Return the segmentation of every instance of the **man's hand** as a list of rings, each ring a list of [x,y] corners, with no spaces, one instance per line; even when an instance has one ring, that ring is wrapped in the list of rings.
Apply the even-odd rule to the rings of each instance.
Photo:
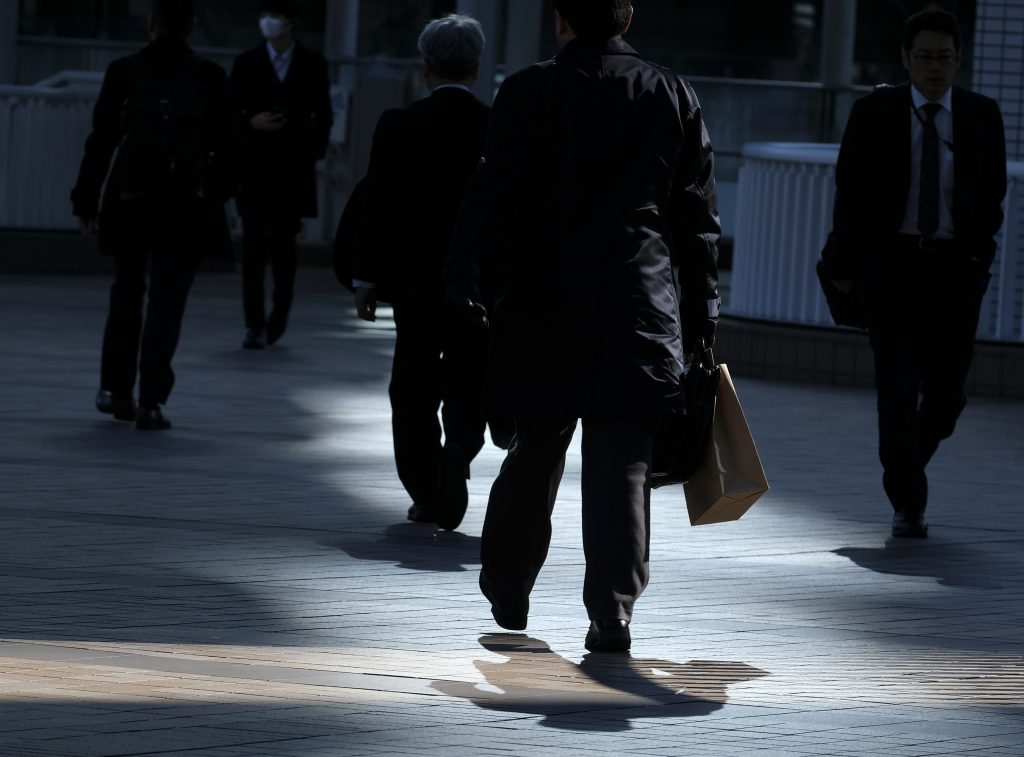
[[[78,220],[79,229],[83,235],[91,235],[95,233],[97,229],[97,224],[96,219],[87,219],[79,217]]]
[[[376,291],[376,287],[357,287],[355,294],[356,315],[361,319],[370,322],[377,320],[375,315],[377,304]]]
[[[468,298],[455,303],[456,310],[461,317],[476,328],[485,329],[489,328],[489,322],[487,310],[482,304],[474,302]]]
[[[251,127],[257,131],[265,131],[270,132],[277,131],[284,127],[287,122],[286,118],[283,114],[268,112],[261,112],[252,117],[250,121]]]
[[[836,280],[832,279],[831,282],[840,292],[847,293],[851,292],[856,287],[856,280]]]

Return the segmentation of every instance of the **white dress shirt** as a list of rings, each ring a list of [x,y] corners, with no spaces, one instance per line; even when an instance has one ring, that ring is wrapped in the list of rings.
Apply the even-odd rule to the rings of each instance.
[[[449,88],[461,89],[467,92],[471,92],[470,87],[464,84],[458,83],[445,83],[435,86],[430,92],[435,92],[442,89]]]
[[[933,238],[955,238],[955,231],[952,214],[954,191],[954,155],[949,146],[953,141],[952,114],[952,89],[949,89],[937,103],[943,108],[935,115],[934,121],[939,139],[939,179],[940,183],[939,226]],[[918,235],[918,214],[920,190],[920,177],[924,128],[921,121],[928,119],[922,106],[930,102],[911,84],[912,101],[920,117],[911,109],[908,115],[911,121],[911,179],[905,215],[900,231],[907,234]]]
[[[283,82],[287,75],[292,59],[295,46],[294,41],[288,49],[281,53],[277,52],[272,43],[267,42],[267,48],[270,59],[279,80]]]

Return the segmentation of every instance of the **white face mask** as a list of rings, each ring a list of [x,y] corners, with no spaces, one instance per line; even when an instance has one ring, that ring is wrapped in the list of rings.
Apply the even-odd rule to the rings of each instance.
[[[270,16],[260,18],[259,25],[262,33],[265,38],[269,40],[279,39],[287,31],[289,23],[287,20],[277,18]]]

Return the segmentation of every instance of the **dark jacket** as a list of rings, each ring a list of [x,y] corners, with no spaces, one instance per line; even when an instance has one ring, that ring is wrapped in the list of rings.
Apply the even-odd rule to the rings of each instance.
[[[239,170],[240,181],[239,204],[243,215],[266,208],[294,211],[298,217],[316,217],[318,211],[315,163],[325,157],[333,118],[327,63],[323,56],[296,41],[289,69],[283,83],[278,79],[265,42],[239,55],[232,68],[231,83],[235,105],[238,111],[240,133]],[[276,132],[260,132],[252,129],[250,119],[261,112],[283,113],[287,120],[285,127]]]
[[[235,133],[226,72],[213,62],[196,57],[182,38],[160,37],[135,55],[118,59],[109,66],[93,113],[93,130],[88,136],[78,178],[71,195],[74,215],[87,220],[99,218],[100,248],[107,255],[147,248],[146,239],[164,240],[181,251],[215,257],[231,257],[223,204],[234,194]],[[121,151],[111,167],[113,156],[124,136],[134,109],[129,99],[135,96],[141,75],[170,79],[184,77],[195,84],[200,96],[201,121],[198,130],[206,156],[199,202],[192,196],[127,196],[120,185],[124,167]]]
[[[364,212],[356,245],[354,277],[377,285],[401,302],[428,301],[439,305],[445,297],[443,272],[460,204],[483,151],[490,110],[470,92],[446,86],[407,107],[384,112],[375,130],[367,176],[362,184]]]
[[[895,87],[882,87],[854,103],[844,135],[837,164],[833,232],[824,259],[830,278],[853,280],[884,275],[886,250],[899,232],[904,217],[910,188],[912,96],[910,83]],[[996,250],[995,236],[1003,223],[1002,202],[1007,186],[1004,126],[997,103],[987,97],[954,87],[952,93],[954,196],[952,211],[956,237],[964,255],[977,257],[987,271]]]
[[[496,410],[522,417],[660,414],[676,402],[684,347],[712,334],[717,313],[717,244],[720,228],[716,210],[712,150],[694,91],[677,75],[644,60],[619,37],[608,40],[576,39],[552,60],[537,64],[506,78],[495,101],[484,159],[460,215],[449,263],[449,298],[492,302],[491,388]],[[482,284],[489,276],[496,283],[490,295]]]

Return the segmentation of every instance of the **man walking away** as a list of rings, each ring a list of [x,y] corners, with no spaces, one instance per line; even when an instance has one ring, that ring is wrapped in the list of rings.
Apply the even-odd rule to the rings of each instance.
[[[461,212],[449,263],[449,299],[480,326],[490,325],[489,388],[501,412],[515,418],[516,436],[490,494],[482,537],[480,585],[498,624],[509,629],[526,628],[530,594],[548,552],[551,518],[568,445],[581,418],[583,537],[586,565],[583,598],[591,623],[584,644],[592,651],[628,650],[634,604],[648,582],[650,477],[653,435],[657,418],[682,402],[678,388],[686,351],[713,340],[718,312],[716,244],[720,230],[716,209],[711,147],[694,91],[678,76],[641,58],[623,39],[634,11],[626,0],[554,0],[558,55],[506,78],[495,101],[483,162]],[[489,276],[499,284],[490,299],[482,282]],[[682,295],[679,302],[674,269],[678,269]]]
[[[114,61],[108,68],[95,110],[77,183],[72,192],[73,210],[84,233],[99,230],[101,251],[114,257],[115,277],[103,341],[100,391],[96,398],[96,408],[121,420],[134,420],[138,429],[168,429],[172,424],[162,411],[176,378],[170,364],[177,346],[187,296],[202,253],[225,232],[223,204],[233,191],[234,135],[226,73],[218,65],[195,56],[185,41],[195,25],[193,0],[153,0],[149,20],[151,43],[139,53]],[[137,408],[133,395],[137,375],[139,383]],[[148,277],[148,304],[142,317]]]
[[[459,205],[483,150],[490,109],[471,94],[470,87],[476,79],[486,38],[478,21],[467,16],[451,15],[429,22],[418,41],[430,96],[404,108],[384,112],[376,128],[365,186],[365,214],[355,267],[357,316],[367,321],[375,318],[377,286],[388,287],[392,301],[397,335],[390,387],[395,458],[399,477],[412,500],[407,518],[420,522],[435,522],[447,529],[457,528],[467,510],[469,465],[484,444],[485,420],[482,403],[483,368],[486,356],[486,336],[445,306],[444,268]]]

